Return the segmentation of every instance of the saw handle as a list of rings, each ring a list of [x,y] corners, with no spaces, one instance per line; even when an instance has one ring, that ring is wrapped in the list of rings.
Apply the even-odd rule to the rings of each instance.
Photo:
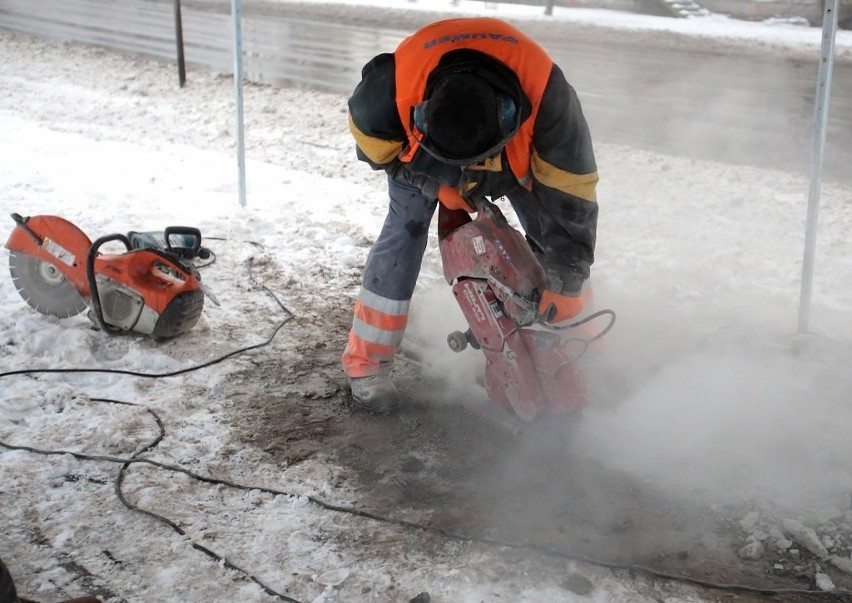
[[[184,258],[193,258],[200,255],[201,245],[201,233],[199,229],[194,227],[178,226],[170,226],[165,228],[164,233],[164,240],[166,249]],[[182,236],[191,238],[192,242],[191,247],[182,246],[173,248],[170,240],[172,236]]]
[[[119,233],[108,235],[98,238],[92,245],[89,252],[89,255],[92,259],[102,245],[108,242],[116,240],[121,241],[125,246],[127,251],[132,251],[132,245],[128,237],[123,234]]]
[[[133,248],[128,237],[120,233],[104,236],[99,238],[93,243],[88,252],[86,268],[87,272],[87,277],[90,289],[91,309],[97,323],[104,332],[112,334],[121,331],[121,329],[107,324],[104,319],[103,313],[100,301],[95,273],[94,263],[100,247],[105,243],[116,240],[123,242],[128,252]]]
[[[16,213],[12,213],[11,217],[16,224],[25,232],[34,239],[34,240],[40,247],[43,243],[43,238],[39,237],[27,224],[29,218],[23,218],[20,214]]]

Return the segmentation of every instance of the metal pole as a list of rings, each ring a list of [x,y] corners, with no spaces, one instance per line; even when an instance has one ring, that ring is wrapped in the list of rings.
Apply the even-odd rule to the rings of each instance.
[[[174,13],[176,33],[177,60],[179,80],[179,85],[182,89],[186,81],[186,75],[182,26],[182,21],[180,0],[174,0]]]
[[[808,205],[798,323],[798,334],[802,335],[807,334],[812,293],[814,262],[822,178],[822,169],[831,87],[836,32],[838,20],[837,11],[837,0],[826,0],[823,15],[823,30],[820,65],[816,93],[815,126],[813,140],[811,174]]]
[[[244,127],[243,98],[242,55],[240,0],[231,0],[233,28],[234,50],[234,73],[236,108],[237,134],[237,150],[239,181],[239,200],[241,208],[246,206],[246,185],[245,162]]]

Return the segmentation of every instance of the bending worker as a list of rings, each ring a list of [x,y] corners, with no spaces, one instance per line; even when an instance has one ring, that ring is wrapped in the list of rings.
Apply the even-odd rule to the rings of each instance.
[[[581,289],[593,263],[598,208],[595,193],[598,177],[590,134],[577,95],[559,68],[540,46],[509,24],[491,17],[444,20],[427,26],[402,41],[394,52],[377,55],[362,69],[362,78],[349,101],[349,126],[357,144],[357,158],[388,174],[389,210],[380,234],[367,258],[348,341],[341,361],[356,405],[372,413],[389,413],[399,404],[399,394],[390,377],[394,355],[401,344],[431,222],[437,203],[474,213],[473,197],[508,198],[533,250],[547,272],[548,282],[539,304],[539,312],[553,323],[568,319],[583,311]]]

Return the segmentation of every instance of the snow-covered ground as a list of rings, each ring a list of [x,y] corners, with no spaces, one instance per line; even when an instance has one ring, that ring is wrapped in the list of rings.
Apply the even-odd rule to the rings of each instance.
[[[675,157],[600,143],[595,145],[601,170],[599,241],[593,279],[598,306],[616,310],[618,325],[585,365],[600,404],[589,409],[572,447],[660,486],[705,497],[711,505],[748,503],[759,513],[743,523],[792,536],[789,527],[769,523],[774,514],[818,528],[834,526],[823,570],[839,571],[850,562],[852,470],[850,344],[852,337],[852,188],[826,181],[823,190],[810,337],[795,337],[808,181],[786,173]],[[185,537],[121,505],[111,490],[119,464],[0,448],[0,556],[10,565],[23,596],[47,602],[92,591],[111,601],[277,601],[246,575],[297,601],[407,601],[426,591],[434,601],[677,601],[702,599],[685,585],[663,585],[568,561],[504,559],[498,547],[454,541],[329,510],[314,501],[357,508],[358,496],[333,460],[320,454],[291,467],[271,464],[260,452],[235,444],[225,415],[240,411],[234,400],[221,397],[227,383],[261,357],[278,355],[283,375],[301,354],[285,325],[271,345],[205,370],[159,380],[90,373],[2,377],[0,440],[6,444],[124,458],[141,453],[159,434],[152,410],[165,424],[165,437],[145,458],[257,489],[200,484],[173,472],[137,465],[129,468],[123,491],[133,503],[168,517],[186,530]],[[201,323],[190,335],[163,344],[127,337],[112,338],[92,329],[85,316],[55,321],[29,309],[8,278],[0,278],[0,373],[26,369],[103,368],[158,373],[189,367],[267,338],[286,315],[260,286],[269,286],[296,317],[323,323],[314,305],[333,299],[349,305],[357,291],[359,270],[385,213],[384,181],[355,159],[345,121],[345,96],[247,85],[248,207],[238,207],[233,139],[233,85],[229,77],[194,72],[186,89],[176,89],[172,66],[69,44],[45,42],[2,31],[0,38],[0,204],[4,214],[58,214],[91,236],[185,224],[200,227],[217,259],[202,275],[222,305],[206,304]],[[747,43],[819,48],[819,31],[788,25],[660,19],[600,11],[576,11],[575,18],[639,30],[664,28]],[[459,316],[431,246],[413,308],[410,339],[427,348],[445,349],[433,319]],[[427,370],[460,375],[478,359],[433,353]],[[323,375],[308,375],[300,384],[317,405],[327,403]],[[565,575],[583,575],[592,588],[565,590]],[[215,550],[243,572],[206,557],[193,544]],[[849,31],[839,33],[839,53],[852,47]],[[107,404],[93,398],[119,399],[139,406]]]

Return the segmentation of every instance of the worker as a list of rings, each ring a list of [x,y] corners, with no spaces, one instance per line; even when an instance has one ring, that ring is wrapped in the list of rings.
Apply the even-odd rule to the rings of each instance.
[[[544,49],[512,25],[494,18],[457,18],[430,24],[403,40],[393,53],[380,54],[367,63],[349,102],[349,127],[355,139],[357,157],[377,170],[384,170],[388,176],[389,210],[379,235],[368,254],[342,364],[356,406],[374,414],[388,414],[397,407],[401,399],[390,373],[408,321],[408,312],[437,203],[475,213],[477,198],[508,199],[534,252],[547,273],[547,284],[538,304],[540,315],[550,322],[559,322],[578,315],[583,309],[582,289],[594,260],[598,208],[596,200],[597,169],[589,130],[576,92]]]

